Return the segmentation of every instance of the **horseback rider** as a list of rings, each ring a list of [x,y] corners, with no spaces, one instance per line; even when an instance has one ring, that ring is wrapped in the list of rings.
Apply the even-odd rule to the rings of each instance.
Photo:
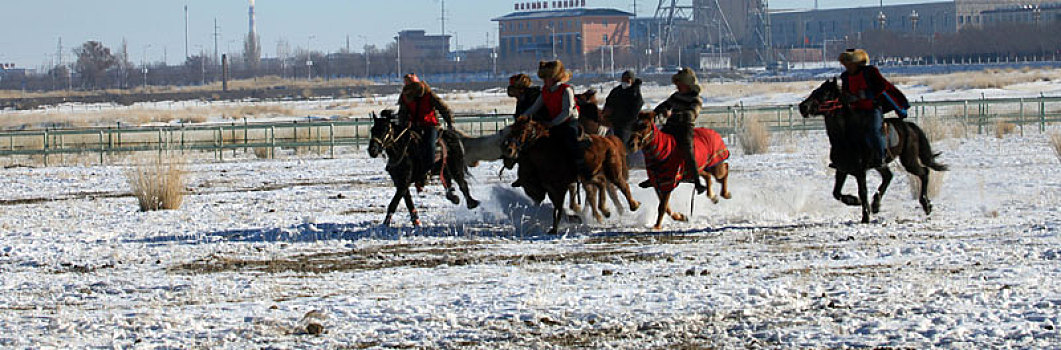
[[[419,155],[417,163],[421,165],[419,173],[414,174],[413,180],[419,188],[423,186],[434,165],[435,159],[435,149],[439,134],[439,121],[437,115],[441,114],[446,123],[449,130],[453,130],[454,126],[451,112],[447,105],[434,93],[426,83],[421,81],[415,74],[407,74],[404,78],[405,84],[399,98],[399,119],[401,123],[420,136],[420,149],[413,153]]]
[[[865,145],[876,154],[869,161],[868,166],[875,168],[885,165],[886,158],[886,143],[882,131],[884,114],[894,109],[900,117],[905,118],[905,110],[909,105],[904,95],[882,76],[879,70],[874,66],[869,64],[869,57],[866,51],[859,49],[849,49],[839,55],[838,61],[844,66],[845,70],[840,76],[842,83],[842,91],[845,101],[856,116],[869,119],[869,126],[865,131]]]
[[[575,162],[579,175],[586,179],[590,179],[594,176],[586,164],[584,151],[578,144],[579,131],[578,124],[579,110],[575,100],[575,94],[571,86],[566,83],[572,76],[570,72],[565,69],[561,61],[543,61],[539,63],[538,75],[544,82],[541,94],[529,108],[522,113],[521,117],[533,118],[549,127],[550,138],[555,138],[562,143]],[[547,112],[543,118],[538,112],[543,109]]]
[[[620,79],[620,85],[612,89],[606,99],[602,118],[606,124],[610,125],[613,133],[620,138],[624,145],[628,145],[628,143],[633,125],[637,120],[637,116],[644,104],[641,89],[642,80],[636,77],[636,73],[631,70],[627,70],[622,75]]]
[[[541,94],[541,88],[537,86],[533,86],[532,80],[528,75],[520,73],[514,75],[509,78],[509,85],[506,90],[507,95],[517,99],[516,107],[514,116],[518,117],[531,107]]]
[[[702,108],[702,101],[699,95],[701,90],[697,77],[691,69],[686,67],[672,76],[672,82],[678,90],[666,100],[658,105],[654,110],[657,116],[664,116],[667,120],[662,131],[674,136],[678,148],[685,160],[684,168],[685,172],[684,178],[693,181],[697,193],[703,193],[708,188],[701,182],[694,152],[694,123]],[[651,187],[649,181],[640,183],[641,187]]]

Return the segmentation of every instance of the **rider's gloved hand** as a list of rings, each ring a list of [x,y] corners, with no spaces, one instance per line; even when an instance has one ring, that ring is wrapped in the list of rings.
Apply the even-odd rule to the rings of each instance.
[[[904,119],[908,117],[908,111],[905,109],[896,109],[895,112],[900,118]]]

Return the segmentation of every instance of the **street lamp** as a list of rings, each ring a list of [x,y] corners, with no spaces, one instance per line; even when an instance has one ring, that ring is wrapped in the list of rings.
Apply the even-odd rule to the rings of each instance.
[[[549,29],[551,33],[550,38],[550,43],[552,52],[553,60],[557,59],[556,47],[555,42],[555,29],[553,26],[549,25],[546,27]]]
[[[919,15],[916,10],[913,10],[910,16],[910,18],[912,26],[912,31],[916,34],[917,30],[917,26],[919,21],[920,20]]]

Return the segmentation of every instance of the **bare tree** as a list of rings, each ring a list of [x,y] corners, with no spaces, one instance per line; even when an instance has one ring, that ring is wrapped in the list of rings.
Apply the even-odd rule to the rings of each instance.
[[[89,41],[84,43],[81,47],[74,50],[77,60],[74,67],[75,70],[80,76],[83,87],[96,88],[101,80],[105,75],[107,70],[118,62],[112,54],[110,50],[101,43],[97,41]]]

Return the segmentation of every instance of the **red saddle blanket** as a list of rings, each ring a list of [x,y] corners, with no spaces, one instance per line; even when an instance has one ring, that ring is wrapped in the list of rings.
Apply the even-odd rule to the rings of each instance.
[[[649,180],[658,191],[672,191],[683,180],[685,160],[681,152],[677,152],[677,143],[672,135],[661,132],[657,127],[653,126],[654,137],[651,143],[643,147]],[[713,130],[706,128],[695,128],[694,133],[694,152],[699,170],[703,171],[718,165],[729,158],[730,154],[721,136]]]

